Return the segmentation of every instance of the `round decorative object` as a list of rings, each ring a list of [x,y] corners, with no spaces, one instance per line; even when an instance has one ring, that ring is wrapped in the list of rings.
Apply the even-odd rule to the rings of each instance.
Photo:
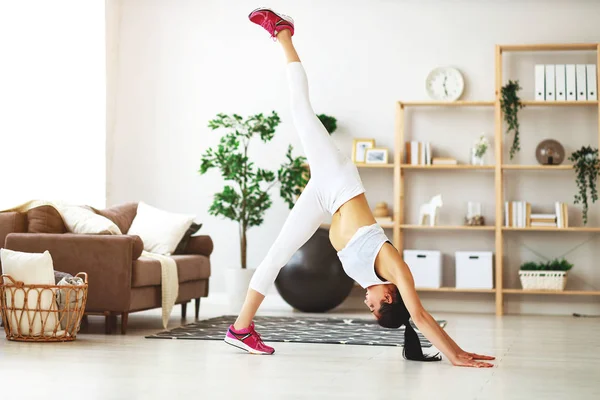
[[[565,156],[565,152],[563,147],[557,140],[548,139],[539,143],[536,149],[536,158],[539,163],[543,165],[560,165],[564,160]]]
[[[378,203],[377,203],[375,208],[373,212],[373,216],[377,218],[378,217],[389,217],[389,213],[388,204],[385,202],[380,202]]]
[[[432,99],[442,101],[457,101],[461,96],[464,89],[464,80],[462,74],[458,69],[450,67],[439,67],[431,71],[427,77],[426,82],[426,89],[428,94]]]
[[[330,244],[328,231],[324,229],[318,229],[316,233],[296,252],[280,272],[275,282],[275,286],[282,297],[286,302],[296,309],[303,312],[323,312],[333,309],[344,301],[350,293],[355,282],[345,274],[335,248]]]

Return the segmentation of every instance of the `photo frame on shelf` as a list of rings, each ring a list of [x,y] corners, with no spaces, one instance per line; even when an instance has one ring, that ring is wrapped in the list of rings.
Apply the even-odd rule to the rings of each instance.
[[[388,148],[367,148],[365,151],[365,163],[370,164],[388,164]]]
[[[375,148],[375,139],[354,139],[353,143],[352,156],[352,161],[355,163],[365,163],[366,151],[368,149]]]

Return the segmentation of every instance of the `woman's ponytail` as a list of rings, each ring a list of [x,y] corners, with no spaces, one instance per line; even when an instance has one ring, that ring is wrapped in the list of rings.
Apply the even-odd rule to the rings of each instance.
[[[432,361],[441,361],[441,357],[438,353],[432,356],[424,355],[422,349],[419,338],[416,332],[409,321],[404,322],[405,327],[403,357],[408,360],[429,362]]]
[[[403,355],[405,359],[416,361],[441,361],[441,357],[438,352],[435,356],[424,355],[422,349],[418,335],[410,323],[410,315],[405,305],[397,288],[392,303],[382,303],[379,312],[378,322],[380,326],[388,328],[398,328],[403,325],[405,326]]]

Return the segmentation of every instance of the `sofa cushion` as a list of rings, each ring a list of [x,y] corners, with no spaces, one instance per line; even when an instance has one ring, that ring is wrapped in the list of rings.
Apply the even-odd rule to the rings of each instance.
[[[139,202],[137,213],[127,234],[140,236],[144,244],[144,250],[153,253],[164,255],[168,255],[172,254],[188,229],[189,229],[195,217],[194,215],[181,214],[169,212],[159,209],[142,202]]]
[[[109,219],[117,225],[123,234],[127,233],[136,215],[137,211],[138,204],[134,202],[131,202],[101,210],[93,209],[96,213]]]
[[[200,255],[176,255],[171,257],[177,262],[178,279],[180,283],[196,280],[207,279],[210,277],[210,262],[208,258]],[[161,284],[161,267],[159,261],[143,256],[133,262],[132,287],[156,286]]]
[[[28,233],[42,233],[59,234],[66,233],[67,229],[63,220],[60,214],[54,207],[48,205],[36,207],[27,211],[28,227]]]
[[[61,206],[60,211],[68,231],[77,234],[101,234],[120,235],[122,234],[118,226],[109,219],[103,216],[97,214],[88,207],[78,206]]]
[[[186,249],[190,240],[191,237],[201,229],[202,225],[195,222],[192,222],[191,226],[190,227],[186,232],[173,253],[175,255],[182,254],[186,254]]]

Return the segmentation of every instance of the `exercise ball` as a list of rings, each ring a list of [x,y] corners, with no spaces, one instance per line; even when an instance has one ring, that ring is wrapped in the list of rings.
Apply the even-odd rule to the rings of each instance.
[[[333,309],[344,301],[350,293],[354,284],[353,280],[345,274],[336,251],[330,243],[328,231],[324,229],[318,229],[316,233],[294,254],[290,260],[281,270],[275,282],[275,286],[282,297],[286,302],[296,309],[303,312],[323,312]]]

